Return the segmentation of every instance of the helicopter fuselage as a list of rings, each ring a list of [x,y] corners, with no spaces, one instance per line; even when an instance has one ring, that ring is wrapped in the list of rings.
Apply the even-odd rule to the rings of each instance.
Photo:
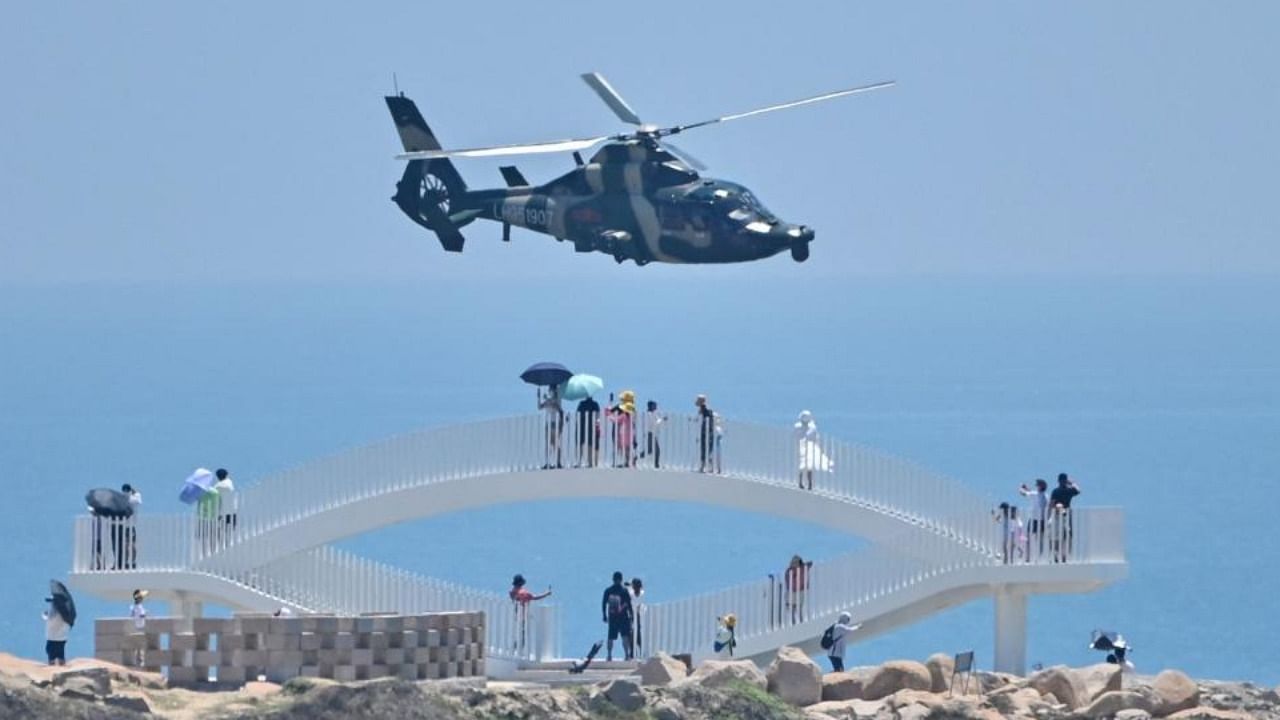
[[[732,182],[703,177],[660,148],[633,141],[606,145],[587,163],[546,184],[449,193],[446,212],[459,225],[480,218],[545,234],[571,242],[577,252],[599,252],[611,255],[618,261],[681,263],[733,263],[767,258],[789,249],[796,260],[805,260],[814,232],[805,226],[783,222],[770,213],[747,188]],[[432,202],[431,196],[423,195],[422,203]]]

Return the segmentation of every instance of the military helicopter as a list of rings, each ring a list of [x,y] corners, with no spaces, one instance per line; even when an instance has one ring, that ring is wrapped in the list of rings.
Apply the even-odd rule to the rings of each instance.
[[[462,252],[465,240],[460,228],[480,218],[502,223],[502,240],[509,242],[512,225],[573,242],[574,251],[610,253],[619,264],[629,259],[642,266],[650,262],[683,263],[733,263],[763,259],[787,250],[797,263],[807,260],[814,229],[780,220],[743,185],[698,175],[706,166],[664,139],[687,130],[893,86],[894,82],[880,82],[686,124],[663,127],[644,123],[600,73],[587,73],[581,77],[622,121],[638,128],[630,133],[532,143],[444,150],[412,100],[400,93],[385,98],[405,150],[395,158],[409,161],[392,199],[415,223],[434,232],[447,252]],[[515,166],[500,167],[507,188],[470,190],[449,158],[510,156],[571,151],[578,167],[546,184],[531,185]],[[584,163],[581,151],[605,143]]]

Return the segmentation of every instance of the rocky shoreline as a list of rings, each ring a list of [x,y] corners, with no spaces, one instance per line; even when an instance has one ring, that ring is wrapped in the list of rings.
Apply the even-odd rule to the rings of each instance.
[[[478,720],[485,717],[536,720],[611,718],[618,720],[962,720],[1079,720],[1167,718],[1171,720],[1280,720],[1280,688],[1266,689],[1247,682],[1196,681],[1173,669],[1154,676],[1121,675],[1118,666],[1052,667],[1026,677],[975,671],[966,692],[949,692],[950,657],[937,654],[924,662],[900,660],[840,673],[825,673],[797,648],[783,648],[770,666],[763,670],[748,661],[707,661],[690,673],[681,662],[663,654],[648,660],[635,673],[600,682],[560,688],[479,680],[433,681],[376,680],[351,684],[301,678],[285,684],[251,683],[239,688],[169,689],[164,677],[94,660],[75,660],[63,669],[0,654],[0,719],[132,720],[149,716],[176,720],[248,718],[266,720],[359,720],[379,718]]]

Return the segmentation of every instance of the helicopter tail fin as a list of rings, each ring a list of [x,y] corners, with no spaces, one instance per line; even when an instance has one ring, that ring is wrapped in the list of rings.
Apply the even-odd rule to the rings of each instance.
[[[409,161],[392,200],[415,222],[435,232],[445,250],[451,252],[462,252],[464,239],[458,228],[474,219],[474,214],[468,213],[455,216],[451,213],[452,202],[467,192],[467,186],[451,161],[446,158]],[[442,149],[440,144],[413,101],[400,95],[385,98],[404,148],[408,152]]]

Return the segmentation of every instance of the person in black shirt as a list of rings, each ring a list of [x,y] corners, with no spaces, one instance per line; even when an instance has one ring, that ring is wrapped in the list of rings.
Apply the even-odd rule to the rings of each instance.
[[[699,472],[706,472],[708,464],[712,462],[714,453],[715,433],[715,415],[708,405],[706,395],[698,395],[695,399],[695,405],[698,413],[700,462]]]
[[[630,592],[623,584],[623,573],[614,571],[611,585],[605,589],[602,600],[602,609],[603,621],[608,624],[607,647],[606,645],[607,661],[611,661],[614,640],[621,637],[626,661],[633,659],[632,632],[633,610]]]
[[[1063,508],[1070,509],[1072,500],[1076,496],[1082,492],[1075,483],[1071,481],[1066,473],[1060,473],[1057,480],[1058,486],[1052,492],[1050,496],[1050,505],[1061,505]]]
[[[1073,536],[1073,523],[1072,514],[1070,509],[1073,498],[1081,493],[1079,487],[1070,479],[1066,473],[1059,473],[1057,481],[1058,485],[1050,495],[1050,506],[1056,521],[1054,544],[1054,562],[1067,562],[1071,556]]]
[[[577,417],[578,447],[578,464],[594,467],[597,461],[599,442],[599,431],[597,425],[601,409],[598,403],[592,397],[588,397],[578,403],[576,410]]]

